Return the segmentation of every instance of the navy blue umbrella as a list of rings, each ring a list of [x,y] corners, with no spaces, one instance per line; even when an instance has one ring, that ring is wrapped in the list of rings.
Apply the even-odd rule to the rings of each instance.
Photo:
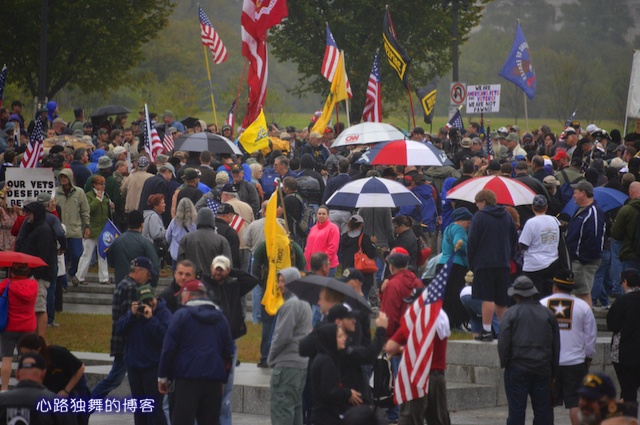
[[[621,207],[629,197],[629,196],[615,189],[603,187],[594,187],[594,199],[600,208],[605,212]],[[562,212],[567,214],[573,216],[578,209],[578,206],[573,199],[567,203]]]
[[[401,184],[392,180],[373,177],[359,179],[346,184],[335,192],[325,203],[329,206],[338,206],[351,208],[374,207],[386,207],[391,208],[421,204],[420,200],[409,190]]]

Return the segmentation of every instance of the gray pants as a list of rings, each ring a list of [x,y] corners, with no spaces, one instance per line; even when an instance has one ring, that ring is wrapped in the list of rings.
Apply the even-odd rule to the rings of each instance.
[[[271,421],[272,425],[302,425],[302,395],[305,385],[307,370],[287,367],[276,367],[272,370],[270,387],[271,393]]]
[[[400,415],[398,425],[423,425],[426,419],[427,425],[451,425],[447,404],[446,391],[446,381],[443,371],[432,371],[430,375],[428,387],[428,395],[419,399],[415,399],[400,405]]]

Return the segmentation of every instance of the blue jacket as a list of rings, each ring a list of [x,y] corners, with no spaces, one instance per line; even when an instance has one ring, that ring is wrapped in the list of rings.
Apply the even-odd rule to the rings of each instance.
[[[471,221],[467,245],[467,256],[470,269],[475,272],[480,269],[491,268],[510,268],[510,260],[515,256],[517,240],[517,232],[513,219],[503,206],[487,206],[475,214]]]
[[[151,318],[147,319],[141,315],[133,315],[130,308],[127,314],[121,317],[116,324],[116,332],[126,336],[126,341],[124,359],[127,368],[144,369],[155,367],[158,365],[164,337],[170,323],[172,315],[163,299],[157,298],[157,306]]]
[[[421,184],[411,189],[412,192],[418,197],[422,204],[415,206],[407,206],[401,207],[398,213],[400,215],[407,215],[412,217],[415,224],[422,223],[425,227],[422,229],[428,232],[435,232],[436,228],[437,215],[438,215],[436,203],[433,194],[433,188],[428,184]]]
[[[468,264],[466,252],[467,248],[467,241],[468,237],[467,232],[463,227],[452,222],[445,230],[442,237],[442,255],[437,264],[446,264],[453,253],[455,256],[454,263],[462,266],[468,269]],[[462,240],[463,243],[460,249],[454,253],[454,247],[458,240]]]
[[[604,213],[594,200],[591,205],[578,212],[573,216],[568,225],[565,238],[570,255],[572,261],[579,261],[584,264],[597,260],[601,258],[604,244],[605,228],[605,222]]]
[[[177,378],[194,379],[202,379],[226,383],[228,378],[234,349],[234,345],[228,323],[222,312],[211,301],[204,299],[190,300],[184,307],[176,311],[172,319],[164,339],[158,372],[158,377],[173,380]]]

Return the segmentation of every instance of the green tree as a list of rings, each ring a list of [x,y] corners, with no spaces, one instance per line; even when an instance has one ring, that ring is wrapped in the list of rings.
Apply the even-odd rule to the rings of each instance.
[[[346,70],[353,92],[351,119],[359,119],[364,106],[367,82],[376,49],[380,49],[382,89],[384,104],[393,103],[407,94],[398,77],[388,64],[382,47],[382,22],[386,2],[381,0],[299,0],[288,2],[289,16],[279,28],[274,30],[269,39],[273,54],[282,61],[291,61],[295,63],[301,78],[292,93],[304,96],[310,93],[328,93],[329,83],[319,74],[326,43],[325,21],[329,23],[333,35],[339,48],[345,51]],[[451,8],[443,9],[441,0],[408,0],[403,2],[401,7],[391,5],[390,12],[399,42],[407,51],[412,60],[409,70],[409,80],[413,89],[426,84],[435,74],[444,75],[451,67],[451,43],[452,23]],[[466,41],[470,31],[478,24],[483,6],[491,0],[482,0],[459,12],[459,38],[461,43]]]
[[[77,88],[86,92],[108,92],[128,81],[128,73],[142,57],[144,44],[156,36],[168,23],[168,18],[174,6],[170,0],[104,0],[97,2],[70,0],[48,0],[47,33],[47,74],[46,78],[47,96],[51,98],[64,87]],[[40,47],[40,0],[4,0],[3,7],[4,13],[0,14],[0,39],[4,40],[3,58],[11,71],[11,78],[30,92],[33,96],[37,96]]]

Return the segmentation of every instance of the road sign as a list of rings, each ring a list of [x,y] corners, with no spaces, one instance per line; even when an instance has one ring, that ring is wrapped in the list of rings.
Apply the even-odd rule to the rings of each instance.
[[[451,83],[450,90],[450,99],[451,105],[459,106],[463,104],[466,98],[467,93],[466,84],[460,82]]]
[[[499,112],[500,102],[501,84],[495,85],[470,85],[467,87],[466,108],[467,114],[490,113],[494,113]]]

